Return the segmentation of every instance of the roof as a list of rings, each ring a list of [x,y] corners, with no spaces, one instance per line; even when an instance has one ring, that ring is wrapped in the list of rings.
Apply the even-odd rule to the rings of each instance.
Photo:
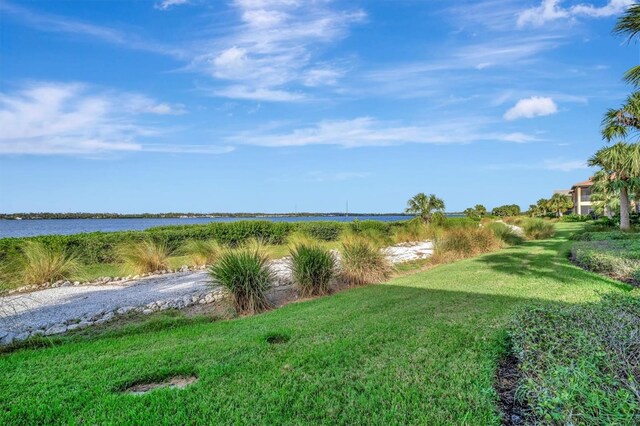
[[[592,186],[593,184],[592,178],[589,178],[589,180],[577,183],[576,183],[571,187],[574,188],[579,187]]]

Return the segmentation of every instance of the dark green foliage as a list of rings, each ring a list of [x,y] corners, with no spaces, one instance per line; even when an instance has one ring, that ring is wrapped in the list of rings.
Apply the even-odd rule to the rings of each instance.
[[[323,295],[329,292],[330,283],[335,274],[336,262],[334,255],[328,250],[322,247],[304,244],[294,247],[291,251],[291,268],[293,281],[302,296],[310,296]]]
[[[99,232],[69,235],[55,235],[24,238],[8,238],[0,239],[0,261],[15,259],[20,253],[20,248],[24,241],[36,241],[53,250],[77,253],[83,263],[110,263],[118,260],[116,248],[126,243],[149,241],[165,245],[169,251],[175,251],[191,240],[214,240],[221,244],[232,246],[237,246],[250,239],[256,239],[268,244],[283,244],[290,233],[299,230],[319,240],[331,241],[338,239],[342,230],[347,229],[349,223],[331,222],[302,222],[239,221],[227,223],[214,223],[199,225],[187,225],[158,227],[143,231],[130,231],[105,233]]]
[[[520,368],[523,376],[518,393],[519,397],[525,399],[532,412],[529,424],[631,425],[640,423],[640,394],[637,390],[640,385],[640,358],[637,353],[640,348],[640,299],[635,295],[616,294],[605,296],[602,302],[584,305],[539,307],[526,310],[516,317],[511,328],[511,337],[514,353],[520,362]]]
[[[477,219],[466,217],[457,217],[453,218],[447,218],[440,226],[446,229],[463,228],[477,228],[479,225],[479,219]]]
[[[632,282],[640,269],[640,239],[623,239],[619,240],[603,240],[578,242],[573,245],[571,251],[572,257],[576,263],[585,268],[596,272],[606,274],[614,278]]]
[[[371,220],[360,221],[356,220],[349,224],[350,230],[356,233],[365,233],[370,230],[371,230],[385,236],[391,236],[392,228],[397,224],[401,224],[404,222],[394,223]]]
[[[570,214],[568,215],[563,216],[559,219],[563,222],[585,222],[591,220],[593,220],[593,217],[589,215]]]
[[[585,231],[581,232],[577,232],[571,236],[571,240],[582,241],[592,241],[615,240],[640,239],[640,233],[634,233],[619,231],[598,232]]]
[[[269,308],[270,304],[266,296],[266,292],[273,285],[274,275],[268,265],[268,257],[258,249],[246,249],[241,249],[228,251],[221,255],[217,263],[210,267],[209,272],[215,284],[220,284],[228,290],[239,313],[246,313],[251,314],[263,311]]]
[[[491,213],[492,215],[500,217],[513,216],[517,216],[521,214],[520,206],[514,204],[510,205],[505,205],[494,208]]]

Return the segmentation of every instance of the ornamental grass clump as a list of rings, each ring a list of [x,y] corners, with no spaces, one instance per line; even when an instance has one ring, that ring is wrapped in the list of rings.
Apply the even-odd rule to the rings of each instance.
[[[26,241],[21,248],[21,257],[16,267],[17,274],[17,279],[27,284],[42,284],[47,282],[51,283],[63,279],[67,279],[79,270],[80,264],[74,255],[68,253],[63,250],[58,250],[48,247],[41,243],[32,241]]]
[[[300,244],[290,250],[291,259],[291,268],[293,281],[302,296],[315,296],[327,294],[330,289],[330,283],[335,274],[336,264],[336,260],[333,254],[329,250],[317,245]]]
[[[546,221],[542,219],[526,219],[522,224],[524,234],[527,239],[536,240],[546,239],[552,237],[556,232],[554,224],[550,222]]]
[[[413,219],[394,229],[393,236],[394,243],[401,243],[422,241],[435,238],[435,231],[431,226],[426,224],[421,220]]]
[[[251,314],[263,311],[269,308],[270,304],[265,294],[271,287],[275,277],[268,264],[268,258],[261,248],[242,248],[234,250],[230,250],[223,253],[215,264],[209,268],[209,272],[214,284],[222,285],[229,291],[236,309],[240,314]]]
[[[446,262],[465,258],[489,252],[500,248],[501,242],[494,234],[491,230],[484,228],[454,228],[441,233],[436,240],[434,257],[434,261],[439,262]]]
[[[499,222],[491,222],[483,225],[492,232],[497,239],[501,240],[505,244],[510,245],[514,245],[519,244],[524,240],[514,229],[503,223]]]
[[[123,245],[117,248],[117,254],[119,259],[129,268],[137,273],[147,273],[162,270],[168,268],[168,259],[171,253],[166,244],[160,242],[156,242],[152,240],[144,240]]]
[[[390,275],[392,271],[391,265],[379,248],[369,241],[362,238],[351,238],[342,242],[341,276],[342,280],[351,285],[364,285],[382,282],[386,280]]]
[[[190,240],[185,243],[181,249],[180,252],[188,256],[193,264],[196,266],[203,266],[213,264],[220,255],[220,245],[214,240]]]

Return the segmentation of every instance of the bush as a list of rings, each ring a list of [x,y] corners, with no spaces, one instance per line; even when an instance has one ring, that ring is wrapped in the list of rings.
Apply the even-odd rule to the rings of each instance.
[[[574,233],[571,237],[572,240],[581,241],[592,241],[615,240],[627,240],[640,239],[640,233],[635,233],[619,231],[599,232],[582,231]]]
[[[50,248],[39,242],[28,241],[21,247],[22,255],[17,263],[16,272],[16,278],[25,284],[42,284],[47,282],[52,283],[56,281],[68,278],[78,270],[79,264],[75,256],[68,253],[63,250],[54,249]]]
[[[171,252],[165,244],[155,242],[151,240],[142,241],[124,244],[117,248],[118,257],[125,265],[137,273],[146,273],[166,269],[168,268],[168,258]]]
[[[363,285],[382,282],[390,276],[392,270],[389,262],[377,247],[368,240],[360,238],[352,238],[342,243],[341,275],[342,279],[348,284],[353,285]]]
[[[181,253],[187,255],[195,266],[200,266],[209,265],[215,262],[219,255],[220,251],[220,246],[215,240],[189,240],[183,245],[179,251]]]
[[[525,237],[529,239],[536,240],[546,239],[552,237],[555,233],[555,227],[553,223],[546,221],[542,219],[528,219],[522,222],[522,226]]]
[[[484,226],[491,231],[495,237],[504,243],[511,245],[520,244],[523,240],[521,236],[516,233],[512,228],[503,223],[497,222],[491,222]]]
[[[346,228],[347,224],[338,222],[299,222],[295,224],[299,230],[316,239],[326,241],[334,241],[338,239],[342,231]]]
[[[522,424],[582,424],[586,425],[615,424],[640,424],[640,394],[637,390],[640,383],[640,358],[637,353],[640,346],[640,299],[635,295],[627,293],[605,296],[601,302],[584,305],[552,306],[531,308],[518,314],[510,326],[510,335],[514,354],[518,359],[522,377],[519,383],[518,398],[524,399],[530,410],[530,417]]]
[[[584,222],[594,219],[589,215],[568,214],[570,215],[561,216],[560,221],[565,222]]]
[[[312,245],[300,244],[291,250],[291,268],[293,281],[302,295],[307,296],[323,295],[329,292],[330,283],[335,273],[336,261],[334,255],[328,250],[316,245]]]
[[[271,306],[265,294],[272,285],[275,278],[268,264],[268,259],[265,253],[260,249],[241,248],[227,251],[221,255],[217,263],[210,267],[209,271],[214,283],[219,284],[226,288],[231,295],[235,308],[242,314],[253,314],[267,309]]]
[[[584,268],[595,272],[605,274],[614,278],[625,281],[634,281],[634,272],[640,268],[640,240],[610,240],[608,241],[587,241],[574,243],[571,250],[572,257],[575,262]]]
[[[457,217],[455,218],[447,218],[441,225],[444,229],[463,228],[476,228],[479,226],[480,220],[466,217]]]
[[[443,232],[437,239],[435,245],[435,252],[434,254],[436,261],[448,261],[465,258],[488,252],[496,249],[500,247],[500,241],[496,238],[491,230],[484,228],[471,229],[455,228]]]

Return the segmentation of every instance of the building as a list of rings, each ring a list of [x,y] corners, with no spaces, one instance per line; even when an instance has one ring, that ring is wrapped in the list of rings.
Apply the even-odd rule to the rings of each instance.
[[[589,180],[577,183],[573,185],[569,193],[572,198],[574,205],[572,212],[579,215],[588,215],[594,213],[591,200],[591,189],[593,182],[591,178]]]

